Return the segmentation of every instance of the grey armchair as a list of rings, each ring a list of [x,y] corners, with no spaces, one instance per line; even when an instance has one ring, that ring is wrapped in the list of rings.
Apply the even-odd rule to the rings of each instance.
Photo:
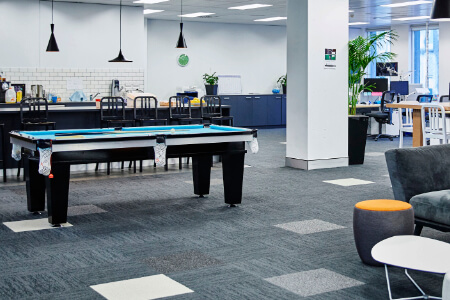
[[[415,214],[415,235],[420,235],[422,230],[423,226],[429,227],[446,232],[450,232],[450,144],[442,145],[413,148],[396,149],[387,151],[385,155],[395,199],[408,202],[413,206]]]

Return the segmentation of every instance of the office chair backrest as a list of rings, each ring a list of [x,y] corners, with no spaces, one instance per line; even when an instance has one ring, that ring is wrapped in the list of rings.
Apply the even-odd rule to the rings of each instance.
[[[173,96],[169,98],[169,117],[178,116],[182,116],[191,117],[191,103],[189,97],[185,96]]]
[[[204,115],[208,116],[209,115],[213,115],[222,116],[222,113],[221,100],[220,96],[213,96],[209,95],[211,96],[206,96],[202,97],[200,101],[201,111],[202,116]],[[205,103],[202,102],[204,101]]]
[[[384,91],[381,100],[381,110],[382,112],[389,111],[389,108],[386,109],[385,106],[385,104],[388,104],[394,102],[395,94],[394,92],[386,91]]]
[[[146,119],[151,118],[158,119],[158,101],[155,97],[151,96],[147,96],[143,97],[139,96],[134,98],[134,119]]]
[[[20,119],[21,123],[32,123],[47,122],[48,116],[48,101],[44,98],[26,98],[21,100],[20,105]]]
[[[450,102],[450,96],[448,95],[444,95],[440,97],[440,101],[438,102]]]
[[[431,103],[433,98],[433,95],[418,95],[417,100],[418,102],[423,103]]]
[[[424,104],[421,109],[422,124],[423,138],[423,145],[427,145],[426,141],[428,137],[429,138],[439,138],[445,143],[447,142],[446,119],[446,115],[445,110],[443,106],[438,104],[433,104]],[[426,114],[428,114],[428,123],[426,118]]]
[[[112,120],[124,120],[125,118],[125,102],[123,98],[119,97],[104,97],[101,99],[100,106],[101,121]]]

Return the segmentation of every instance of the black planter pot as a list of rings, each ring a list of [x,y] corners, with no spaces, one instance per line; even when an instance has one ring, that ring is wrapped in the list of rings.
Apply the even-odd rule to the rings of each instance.
[[[354,116],[349,116],[349,128],[348,135],[349,133],[348,147],[349,163],[350,165],[363,164],[364,162],[367,134],[369,117],[360,115],[356,115]]]
[[[282,85],[283,90],[283,94],[286,94],[287,92],[287,85]]]
[[[217,93],[218,85],[205,85],[206,93],[208,95],[217,95]]]

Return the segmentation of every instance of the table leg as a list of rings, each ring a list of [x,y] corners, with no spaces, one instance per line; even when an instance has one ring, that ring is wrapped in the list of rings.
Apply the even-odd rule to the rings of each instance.
[[[27,155],[23,155],[22,162],[23,160],[24,173],[26,182],[27,202],[27,207],[28,211],[35,213],[45,210],[45,178],[38,173],[39,165],[39,159],[31,158]]]
[[[222,157],[223,180],[224,186],[225,202],[231,206],[242,203],[242,190],[243,184],[244,164],[245,152],[241,153],[225,154]]]
[[[423,146],[423,136],[422,127],[421,114],[421,110],[419,109],[414,109],[413,112],[413,147],[418,147]]]
[[[53,178],[49,178],[49,176],[44,176],[47,189],[47,198],[48,218],[49,222],[53,225],[58,225],[62,223],[66,223],[67,221],[68,198],[69,192],[70,166],[69,164],[52,164],[52,172]]]
[[[193,170],[194,194],[201,196],[202,197],[205,195],[209,194],[210,188],[210,178],[212,163],[212,156],[207,155],[205,156],[197,156],[193,157],[193,164],[192,162]]]

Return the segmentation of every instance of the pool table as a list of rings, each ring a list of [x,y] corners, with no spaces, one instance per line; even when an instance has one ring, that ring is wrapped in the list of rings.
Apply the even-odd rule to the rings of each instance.
[[[37,212],[45,210],[45,190],[47,190],[47,206],[49,223],[55,226],[67,222],[67,217],[70,171],[70,165],[90,163],[155,159],[159,165],[165,165],[165,157],[192,157],[192,166],[194,186],[194,194],[201,196],[209,194],[210,182],[210,175],[213,155],[220,155],[222,159],[223,178],[225,203],[233,206],[242,202],[242,195],[245,149],[245,142],[249,143],[252,152],[257,152],[257,131],[251,129],[201,124],[203,125],[138,127],[126,128],[68,130],[40,131],[14,131],[10,133],[10,140],[13,145],[13,155],[17,159],[23,158],[25,172],[27,196],[27,207],[30,212]]]

